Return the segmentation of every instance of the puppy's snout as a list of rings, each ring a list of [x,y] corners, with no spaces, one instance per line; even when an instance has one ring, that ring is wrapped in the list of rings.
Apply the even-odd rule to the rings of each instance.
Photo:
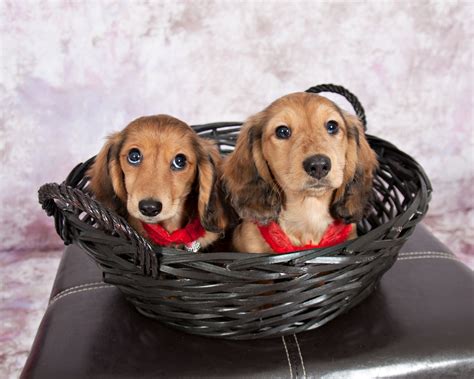
[[[324,155],[318,154],[319,155],[314,155],[304,160],[303,165],[305,171],[313,178],[320,179],[326,176],[329,172],[331,168],[331,162],[330,158]]]
[[[161,212],[162,208],[162,203],[158,201],[152,200],[154,199],[144,199],[146,200],[141,200],[139,203],[139,209],[141,213],[145,216],[152,217],[157,215]]]

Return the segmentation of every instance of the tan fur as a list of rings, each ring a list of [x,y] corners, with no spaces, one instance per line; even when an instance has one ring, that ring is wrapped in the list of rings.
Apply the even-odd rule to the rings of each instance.
[[[224,163],[223,177],[228,195],[234,208],[243,221],[234,231],[233,242],[237,251],[252,252],[269,252],[270,248],[262,238],[255,223],[265,224],[271,221],[277,221],[295,246],[319,242],[328,226],[337,218],[352,223],[359,221],[363,216],[371,189],[373,173],[377,164],[376,156],[366,141],[361,123],[357,118],[342,111],[331,101],[318,95],[306,93],[294,93],[278,99],[263,111],[249,118],[243,127],[234,151]],[[324,154],[331,159],[331,169],[326,177],[317,180],[306,173],[303,166],[304,159],[317,154]],[[293,133],[288,140],[278,139],[275,135],[276,128],[282,125],[290,127]],[[339,124],[339,132],[333,135],[328,134],[325,125],[331,119]]]
[[[98,200],[108,207],[117,211],[128,219],[130,224],[146,237],[146,233],[142,227],[141,222],[161,224],[169,233],[185,226],[194,216],[199,215],[203,226],[209,231],[199,241],[204,248],[215,241],[226,227],[227,221],[218,191],[221,165],[221,157],[215,144],[201,138],[184,122],[167,115],[159,115],[140,118],[132,122],[122,131],[111,135],[98,155],[88,174],[91,179],[90,188]],[[138,203],[145,199],[153,199],[161,202],[163,206],[161,213],[153,217],[147,217],[140,213]],[[175,171],[171,170],[171,162],[177,154],[184,154],[188,162],[183,170]],[[133,147],[139,149],[144,158],[139,165],[131,165],[126,158]]]

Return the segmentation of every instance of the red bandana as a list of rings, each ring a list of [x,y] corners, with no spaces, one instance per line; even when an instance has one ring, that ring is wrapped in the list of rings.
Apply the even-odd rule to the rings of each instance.
[[[262,236],[272,249],[274,253],[279,254],[315,248],[320,248],[332,246],[345,242],[348,238],[352,230],[352,224],[345,224],[337,219],[328,227],[319,243],[315,245],[310,244],[299,246],[294,246],[288,237],[276,222],[272,222],[267,225],[261,225],[257,224],[258,227]]]
[[[170,233],[165,228],[158,224],[153,224],[141,223],[148,234],[149,238],[156,244],[162,246],[168,246],[172,244],[177,245],[188,245],[194,242],[205,234],[205,230],[201,224],[199,217],[197,217],[189,223],[183,228]]]

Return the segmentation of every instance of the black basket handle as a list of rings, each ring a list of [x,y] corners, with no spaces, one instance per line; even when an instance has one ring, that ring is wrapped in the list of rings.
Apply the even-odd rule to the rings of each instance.
[[[364,108],[363,107],[358,99],[355,95],[345,88],[341,86],[332,84],[321,84],[309,88],[304,92],[315,93],[328,92],[335,93],[341,95],[346,98],[347,101],[351,104],[355,111],[357,116],[361,121],[363,125],[365,131],[367,131],[367,122]]]
[[[131,246],[135,246],[135,264],[139,265],[146,276],[151,274],[154,278],[158,275],[159,265],[157,254],[149,242],[136,232],[128,223],[125,219],[114,212],[107,209],[83,191],[84,183],[88,181],[87,177],[83,176],[89,165],[93,162],[94,158],[75,167],[65,182],[61,184],[53,183],[49,183],[41,186],[38,192],[39,201],[48,216],[54,216],[56,231],[66,245],[77,239],[71,227],[69,218],[73,219],[83,218],[85,213],[88,217],[92,217],[101,228],[99,229],[107,232],[112,235],[117,235],[129,241]]]

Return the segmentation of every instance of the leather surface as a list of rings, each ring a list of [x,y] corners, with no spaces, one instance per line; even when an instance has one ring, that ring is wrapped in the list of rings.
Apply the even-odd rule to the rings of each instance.
[[[363,303],[317,330],[280,338],[252,341],[229,341],[195,336],[179,332],[141,315],[127,302],[115,287],[101,282],[102,276],[94,262],[76,246],[68,247],[64,254],[51,295],[51,302],[44,317],[21,377],[26,378],[180,378],[192,377],[213,378],[281,378],[314,377],[334,378],[345,377],[409,377],[418,378],[474,377],[474,277],[472,271],[454,258],[447,248],[438,241],[422,226],[418,226],[414,234],[403,248],[398,261],[384,276],[378,289]]]

